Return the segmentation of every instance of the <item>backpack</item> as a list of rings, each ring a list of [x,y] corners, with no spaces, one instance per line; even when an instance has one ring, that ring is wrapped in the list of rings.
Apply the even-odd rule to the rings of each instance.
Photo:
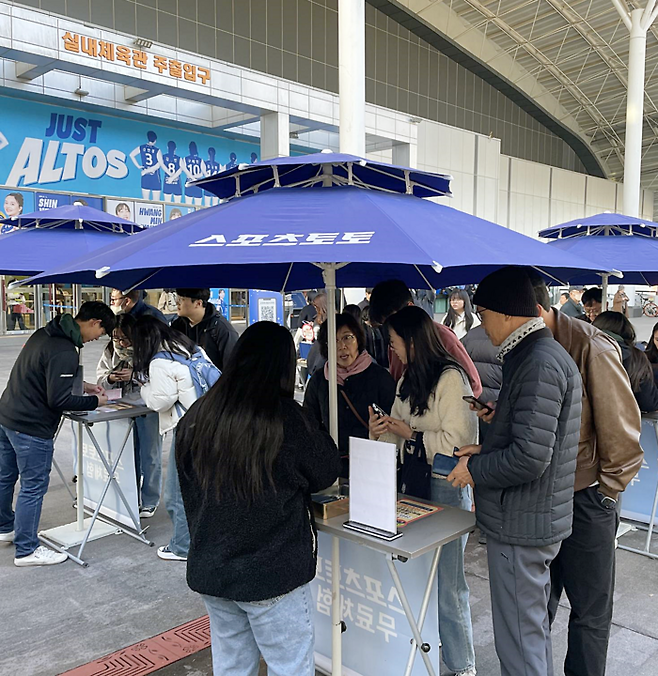
[[[190,373],[197,397],[198,398],[202,397],[217,381],[221,375],[220,371],[211,361],[206,358],[200,350],[197,350],[190,358],[176,353],[165,351],[158,352],[152,359],[161,359],[172,360],[185,365],[189,368]],[[185,413],[188,410],[178,401],[175,406],[180,407]]]

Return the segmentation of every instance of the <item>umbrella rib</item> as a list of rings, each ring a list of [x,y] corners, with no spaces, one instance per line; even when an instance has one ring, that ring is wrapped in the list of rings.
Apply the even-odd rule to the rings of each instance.
[[[149,274],[145,277],[133,284],[130,288],[123,290],[124,295],[129,293],[134,290],[139,286],[147,281],[160,272],[162,272],[163,268],[159,268]]]
[[[287,284],[289,278],[294,264],[292,261],[289,266],[288,271],[281,290],[281,294],[285,294],[285,288]]]
[[[542,269],[536,266],[531,266],[532,268],[541,273],[563,286],[567,286],[566,282],[556,277]]]
[[[430,282],[427,279],[418,266],[414,264],[414,267],[419,274],[425,282],[427,284],[427,288],[429,289],[433,289],[434,288]]]

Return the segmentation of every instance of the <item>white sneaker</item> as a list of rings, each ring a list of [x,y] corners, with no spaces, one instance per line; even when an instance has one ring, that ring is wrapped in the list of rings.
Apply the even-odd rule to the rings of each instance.
[[[170,550],[169,545],[165,545],[158,548],[157,552],[157,556],[163,560],[174,561],[187,561],[187,557],[183,557],[176,554]]]
[[[0,533],[0,543],[12,543],[14,540],[15,534],[14,530],[10,532],[6,533]]]
[[[52,565],[62,563],[68,559],[68,555],[65,553],[60,553],[40,545],[33,553],[25,557],[17,558],[14,559],[14,564],[19,567],[28,566],[33,566]]]

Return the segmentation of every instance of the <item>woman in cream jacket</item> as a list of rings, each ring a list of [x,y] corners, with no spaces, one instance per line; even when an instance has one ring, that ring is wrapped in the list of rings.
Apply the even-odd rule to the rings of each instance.
[[[137,322],[133,331],[134,369],[135,377],[144,383],[141,388],[141,396],[147,406],[159,414],[159,428],[161,436],[174,429],[164,490],[166,507],[175,529],[169,544],[158,549],[158,555],[161,559],[173,561],[186,561],[190,537],[179,484],[175,458],[175,429],[180,419],[198,398],[188,366],[166,356],[176,354],[188,358],[200,349],[188,338],[153,316],[143,316]],[[155,358],[159,352],[163,355]]]
[[[370,438],[397,444],[403,458],[420,444],[425,450],[426,460],[431,466],[437,454],[452,456],[456,448],[477,442],[477,418],[462,397],[472,393],[468,378],[462,369],[445,350],[438,337],[433,322],[421,308],[408,306],[390,317],[387,322],[391,346],[407,369],[398,385],[396,398],[390,416],[379,418],[370,410]],[[443,547],[438,567],[439,627],[443,660],[450,671],[460,676],[475,676],[475,659],[469,603],[469,592],[464,573],[464,551],[467,535]],[[455,488],[443,478],[433,475],[431,481],[431,501],[471,511],[471,501],[468,489]]]

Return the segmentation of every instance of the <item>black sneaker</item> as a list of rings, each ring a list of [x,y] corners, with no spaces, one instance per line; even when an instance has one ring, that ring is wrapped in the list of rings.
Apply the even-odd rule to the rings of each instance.
[[[142,507],[139,512],[140,519],[141,518],[149,518],[153,516],[157,508],[158,507]]]

